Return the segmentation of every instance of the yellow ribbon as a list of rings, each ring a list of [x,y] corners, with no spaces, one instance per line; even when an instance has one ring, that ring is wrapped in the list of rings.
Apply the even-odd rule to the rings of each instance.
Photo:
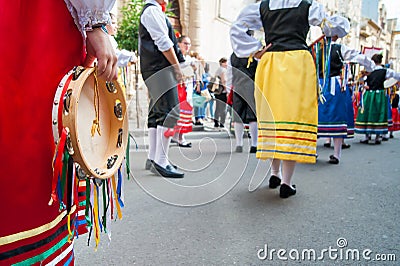
[[[98,86],[97,71],[97,67],[96,67],[94,72],[94,104],[95,114],[96,116],[92,123],[91,134],[93,138],[96,132],[96,130],[100,137],[101,135],[100,129],[99,108],[99,104],[100,106],[99,99],[99,91]]]
[[[120,205],[118,199],[117,191],[116,186],[115,175],[113,175],[111,179],[112,180],[112,184],[114,192],[115,200],[117,211],[118,218],[121,220],[122,218],[122,214]]]

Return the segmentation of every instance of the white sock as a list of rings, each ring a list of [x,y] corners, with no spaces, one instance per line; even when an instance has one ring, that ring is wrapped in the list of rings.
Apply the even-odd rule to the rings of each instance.
[[[175,132],[172,138],[174,140],[178,142],[179,142],[179,135],[180,133],[179,132]]]
[[[256,147],[257,147],[258,139],[258,127],[257,122],[250,122],[249,125],[250,130],[251,142],[252,143],[251,146]]]
[[[343,138],[333,138],[334,146],[334,155],[336,158],[340,160],[341,156],[341,152],[342,148]]]
[[[369,140],[370,135],[369,134],[365,134],[365,136],[363,140],[364,141]]]
[[[148,159],[153,160],[154,162],[156,151],[157,143],[157,129],[152,127],[148,129],[149,142],[149,146]]]
[[[296,163],[296,161],[292,161],[284,160],[282,162],[282,179],[281,183],[285,184],[291,187],[292,187],[292,185],[291,181],[294,171]]]
[[[234,124],[235,136],[236,142],[236,146],[243,146],[243,140],[244,128],[244,124],[242,123],[235,122]]]
[[[168,153],[170,141],[171,138],[169,136],[168,138],[164,136],[164,133],[168,128],[161,126],[157,126],[157,143],[155,161],[157,164],[164,168],[169,164],[168,157]]]
[[[272,160],[271,169],[271,175],[273,175],[278,177],[282,176],[280,174],[280,170],[281,160],[275,159]]]

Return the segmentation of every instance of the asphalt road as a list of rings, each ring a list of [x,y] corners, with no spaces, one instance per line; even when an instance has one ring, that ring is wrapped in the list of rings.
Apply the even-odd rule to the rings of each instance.
[[[323,148],[322,139],[318,141],[318,162],[314,164],[297,164],[293,181],[297,187],[297,194],[289,199],[279,199],[279,191],[267,188],[267,179],[262,182],[268,171],[268,162],[259,162],[253,154],[232,152],[235,148],[234,138],[223,132],[193,132],[186,137],[194,144],[191,149],[180,149],[173,145],[170,150],[171,161],[185,171],[185,178],[178,180],[164,179],[144,170],[146,150],[132,150],[130,159],[133,175],[125,184],[125,206],[123,210],[123,219],[112,222],[111,242],[103,232],[98,250],[94,252],[94,242],[86,246],[87,236],[82,236],[75,242],[76,265],[279,265],[286,264],[321,265],[400,265],[400,230],[398,224],[400,216],[400,133],[395,133],[395,138],[378,145],[359,144],[360,136],[346,142],[353,146],[344,151],[339,165],[331,165],[327,163],[329,155],[333,153],[333,148]],[[245,139],[244,151],[248,151],[248,139]]]

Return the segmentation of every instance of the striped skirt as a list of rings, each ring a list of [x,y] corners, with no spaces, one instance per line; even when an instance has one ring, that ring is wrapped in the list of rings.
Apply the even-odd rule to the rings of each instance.
[[[347,136],[347,120],[348,118],[346,104],[346,91],[341,91],[341,85],[339,81],[339,77],[332,77],[330,80],[330,89],[323,93],[325,99],[324,103],[319,102],[318,109],[318,137],[337,138],[343,138]],[[324,82],[320,80],[320,83]]]
[[[357,117],[355,125],[355,132],[358,134],[388,134],[388,103],[386,94],[384,90],[369,90],[364,93],[363,98],[363,106],[359,108]]]
[[[256,157],[260,159],[274,159],[291,160],[303,163],[316,163],[316,157],[317,123],[318,122],[317,87],[317,81],[315,67],[311,54],[307,51],[299,50],[301,51],[269,52],[264,55],[260,61],[257,69],[255,83],[256,81],[255,93],[256,109],[259,131]]]

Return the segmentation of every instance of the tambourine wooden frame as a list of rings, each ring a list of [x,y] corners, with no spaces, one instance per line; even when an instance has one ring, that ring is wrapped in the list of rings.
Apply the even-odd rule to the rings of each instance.
[[[64,107],[62,111],[62,127],[69,131],[69,136],[73,152],[71,155],[75,162],[79,165],[86,175],[95,178],[106,179],[114,175],[120,167],[124,159],[128,140],[128,126],[127,105],[124,93],[121,87],[117,81],[112,81],[113,88],[112,92],[107,88],[106,81],[97,77],[98,91],[99,92],[97,100],[99,105],[96,107],[95,103],[96,99],[95,89],[95,68],[86,68],[81,72],[77,78],[71,80],[63,95],[59,99],[64,101]],[[100,134],[96,131],[93,137],[91,133],[92,123],[96,116],[96,108],[98,107],[99,116]],[[118,117],[115,110],[117,104],[122,110],[122,116]],[[67,94],[69,98],[67,102],[64,100]],[[55,130],[54,121],[53,119],[53,131]],[[65,76],[63,80],[65,83]]]

